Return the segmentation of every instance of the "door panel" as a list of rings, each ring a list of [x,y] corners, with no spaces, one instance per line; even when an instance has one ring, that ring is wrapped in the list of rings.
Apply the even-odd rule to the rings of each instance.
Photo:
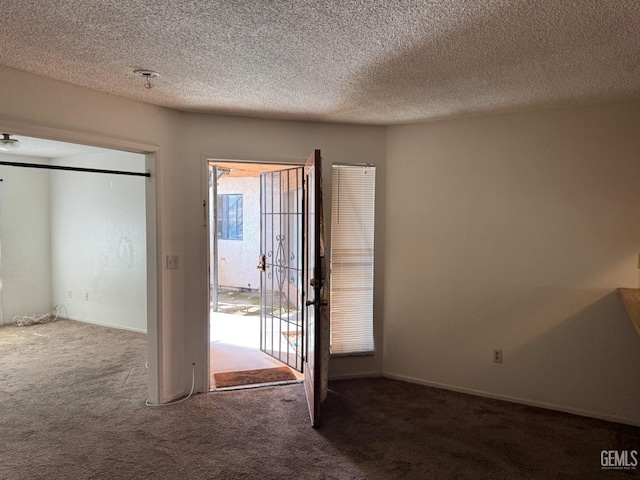
[[[303,270],[302,245],[303,221],[303,182],[304,168],[299,167],[290,169],[262,173],[260,177],[261,187],[261,232],[260,241],[261,254],[258,267],[261,271],[261,299],[260,318],[261,334],[260,347],[262,351],[300,372],[303,370],[302,349],[304,342],[304,334],[302,322],[302,274]]]
[[[322,301],[321,293],[324,280],[322,269],[321,246],[320,242],[321,228],[322,197],[321,188],[321,161],[320,150],[315,150],[308,160],[305,166],[305,191],[304,216],[305,220],[304,263],[304,275],[303,282],[305,305],[304,329],[306,334],[306,354],[304,358],[304,366],[305,388],[310,412],[312,427],[319,428],[321,421],[320,413],[321,391],[321,332],[320,325]]]

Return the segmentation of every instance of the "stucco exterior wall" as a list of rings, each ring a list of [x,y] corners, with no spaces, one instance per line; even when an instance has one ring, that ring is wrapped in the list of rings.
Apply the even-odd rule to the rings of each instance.
[[[242,240],[229,240],[217,238],[218,249],[218,287],[227,287],[259,289],[260,283],[260,277],[257,269],[260,246],[260,184],[259,177],[223,177],[218,180],[217,195],[230,194],[241,194],[243,198],[243,223]]]

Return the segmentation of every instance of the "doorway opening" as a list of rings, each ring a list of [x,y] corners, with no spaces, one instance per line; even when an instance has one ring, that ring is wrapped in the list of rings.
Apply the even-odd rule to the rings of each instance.
[[[302,363],[303,339],[302,325],[303,221],[303,186],[304,166],[209,160],[207,164],[209,192],[208,232],[209,270],[209,368],[209,384],[211,390],[260,386],[267,384],[297,382],[303,381]]]
[[[71,133],[52,132],[50,137],[67,136],[76,143],[18,134],[19,148],[0,155],[0,232],[3,260],[1,267],[4,302],[2,306],[5,325],[43,323],[48,319],[66,319],[64,325],[79,322],[144,333],[156,330],[157,310],[155,179],[155,158],[145,147]],[[158,391],[155,337],[149,336],[149,398],[157,399]],[[104,143],[107,147],[93,147],[91,143]],[[38,133],[38,127],[23,127]]]

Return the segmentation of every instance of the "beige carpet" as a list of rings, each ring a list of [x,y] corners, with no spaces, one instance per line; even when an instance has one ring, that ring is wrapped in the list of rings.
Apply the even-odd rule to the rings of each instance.
[[[146,340],[145,335],[62,320],[52,324],[25,328],[0,327],[0,480],[62,479],[150,479],[159,480],[190,479],[528,479],[637,479],[638,471],[601,470],[600,451],[606,449],[640,449],[640,428],[626,426],[379,378],[331,382],[329,396],[324,405],[324,424],[318,431],[311,428],[302,384],[202,394],[172,407],[146,408]]]

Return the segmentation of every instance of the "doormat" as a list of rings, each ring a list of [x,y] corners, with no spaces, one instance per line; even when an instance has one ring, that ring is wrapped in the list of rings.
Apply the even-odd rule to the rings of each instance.
[[[214,377],[216,388],[220,388],[231,387],[254,384],[279,382],[284,381],[295,381],[296,377],[288,367],[278,367],[274,368],[240,371],[233,372],[215,373]]]

